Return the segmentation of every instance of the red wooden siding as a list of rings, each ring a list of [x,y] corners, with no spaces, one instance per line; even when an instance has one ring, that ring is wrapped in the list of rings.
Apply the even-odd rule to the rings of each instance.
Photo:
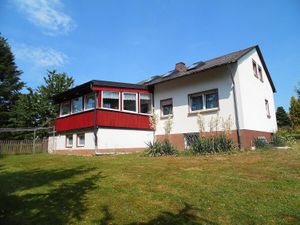
[[[94,125],[94,112],[92,111],[85,111],[87,112],[83,112],[76,114],[71,115],[64,117],[57,118],[55,121],[55,127],[56,131],[60,132],[63,131],[78,129],[90,127],[93,127]]]
[[[104,127],[126,128],[137,129],[151,129],[149,122],[149,116],[123,112],[117,111],[107,110],[101,109],[97,109],[97,126]],[[93,127],[94,125],[94,110],[63,117],[57,118],[55,122],[55,128],[57,132],[86,128]]]
[[[98,111],[97,109],[97,122],[98,126],[109,127],[132,128],[135,129],[151,129],[150,127],[149,120],[149,116],[130,113],[108,110],[99,109]]]

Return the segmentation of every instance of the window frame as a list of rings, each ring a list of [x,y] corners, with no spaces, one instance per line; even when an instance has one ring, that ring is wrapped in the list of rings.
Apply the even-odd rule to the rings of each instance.
[[[84,147],[86,142],[85,141],[85,133],[77,133],[76,136],[76,146],[79,147]],[[82,134],[84,138],[84,144],[80,144],[79,142],[79,138]]]
[[[139,108],[138,93],[136,92],[122,92],[122,100],[121,98],[122,102],[122,112],[132,113],[137,114],[139,113]],[[135,106],[136,110],[135,111],[125,110],[124,107],[124,99],[125,101],[124,97],[124,94],[135,94],[136,108]]]
[[[192,114],[205,112],[216,111],[220,109],[219,98],[219,93],[218,89],[210,89],[212,90],[208,90],[194,93],[188,94],[188,102],[189,114]],[[203,109],[199,110],[192,110],[192,104],[191,106],[192,101],[191,98],[195,96],[202,96],[203,102]],[[206,101],[206,95],[208,95],[209,94],[216,94],[217,96],[217,107],[209,108],[207,108]]]
[[[266,98],[265,101],[265,106],[267,117],[267,118],[271,118],[270,110],[269,103],[269,102]]]
[[[254,59],[252,59],[252,69],[255,77],[258,78],[258,65]],[[255,67],[255,72],[254,69],[254,65]]]
[[[109,110],[114,111],[121,111],[121,99],[122,101],[121,97],[121,93],[122,92],[118,91],[102,90],[101,93],[101,109]],[[117,99],[119,100],[118,103],[118,109],[116,109],[104,107],[103,100],[104,99],[103,96],[104,96],[103,93],[106,92],[113,92],[118,93],[119,98]]]
[[[62,117],[67,116],[71,114],[71,101],[69,100],[65,101],[60,103],[60,114],[59,112],[60,117]],[[69,112],[66,114],[62,114],[62,105],[65,103],[69,103]]]
[[[258,72],[258,79],[263,82],[263,75],[262,68],[259,64],[258,66],[258,70],[257,68]]]
[[[138,102],[139,100],[138,104],[139,110],[138,109],[139,114],[146,115],[151,115],[153,110],[152,94],[150,93],[138,93],[139,95]],[[148,95],[150,95],[150,113],[142,113],[141,110],[141,95],[145,95],[143,94]]]
[[[95,106],[97,109],[97,104],[98,94],[96,94],[97,96],[95,100],[95,93],[93,92],[88,94],[87,94],[83,96],[84,98],[83,107],[83,111],[87,111],[95,109],[93,108],[95,107],[89,108],[87,110],[86,105],[86,101],[87,103],[86,98],[86,97],[90,95],[94,97],[93,98],[95,102]]]
[[[169,116],[173,117],[174,113],[174,109],[173,98],[167,98],[165,99],[161,99],[160,102],[160,114],[161,118],[168,118]],[[172,102],[172,113],[167,115],[164,115],[163,112],[163,106],[162,102],[166,101],[170,101],[171,100]]]
[[[65,144],[66,148],[73,148],[74,143],[74,139],[73,134],[68,134],[64,137],[66,137],[66,141]],[[69,144],[69,137],[72,137],[72,145]]]
[[[77,96],[79,97],[72,98],[70,102],[71,102],[71,108],[70,106],[71,110],[71,114],[75,114],[80,113],[84,111],[84,104],[83,100],[84,102],[84,97],[82,96]],[[72,104],[73,100],[78,99],[76,98],[81,98],[81,105],[82,103],[81,107],[81,111],[75,112],[73,112],[73,108]]]

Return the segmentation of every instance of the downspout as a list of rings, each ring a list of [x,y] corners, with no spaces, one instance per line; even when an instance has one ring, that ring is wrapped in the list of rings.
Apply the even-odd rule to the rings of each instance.
[[[97,99],[98,101],[97,96],[97,92],[93,90],[92,86],[93,87],[91,83],[91,89],[94,91],[94,97],[95,101],[94,108],[94,132],[93,130],[94,134],[94,140],[95,148],[95,152],[97,155],[98,145],[98,138],[97,133],[98,129],[97,124]]]
[[[240,149],[242,145],[241,138],[240,128],[239,119],[238,110],[237,101],[235,85],[235,83],[232,70],[232,64],[227,64],[227,67],[230,73],[231,78],[233,87],[233,94],[234,106],[235,116],[235,120],[237,131],[237,136],[238,146]]]

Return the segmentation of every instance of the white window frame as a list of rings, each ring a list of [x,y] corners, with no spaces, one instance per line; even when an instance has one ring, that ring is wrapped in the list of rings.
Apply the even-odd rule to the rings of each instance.
[[[66,147],[68,148],[72,148],[74,144],[74,139],[73,134],[70,134],[66,135]],[[72,137],[72,145],[69,144],[69,137]]]
[[[168,116],[173,117],[174,113],[174,105],[173,98],[168,98],[160,100],[160,110],[161,114],[160,112],[161,118],[166,118],[170,117]],[[167,115],[164,115],[163,112],[163,106],[162,102],[164,101],[168,101],[166,100],[171,100],[172,102],[172,113]]]
[[[79,97],[73,98],[71,100],[71,114],[75,114],[80,113],[84,111],[84,101],[83,103],[84,99],[84,96],[77,96]],[[81,101],[82,102],[81,105],[82,103],[81,111],[75,112],[73,112],[72,102],[74,99],[78,99],[76,98],[82,98]]]
[[[85,141],[85,133],[77,133],[76,138],[76,146],[79,147],[84,147],[86,142]],[[82,134],[84,138],[84,144],[80,144],[80,139],[79,138]]]
[[[114,111],[120,111],[121,95],[119,91],[108,91],[104,90],[102,91],[101,92],[101,109],[109,110]],[[103,93],[106,92],[114,92],[118,93],[119,97],[118,101],[119,99],[118,109],[107,108],[103,106]]]
[[[219,94],[218,89],[211,89],[206,91],[194,93],[188,95],[189,113],[194,113],[214,111],[219,110]],[[199,110],[192,110],[191,104],[192,102],[191,98],[193,97],[197,97],[198,96],[202,96],[203,104],[203,109]],[[209,94],[217,94],[217,107],[211,108],[207,108],[206,101],[206,95],[208,95]]]
[[[71,101],[69,100],[67,101],[61,102],[60,105],[60,117],[63,117],[71,114]],[[62,106],[65,102],[66,104],[68,101],[69,105],[69,113],[65,114],[62,114]]]
[[[152,95],[151,93],[139,93],[139,100],[138,105],[139,109],[138,112],[143,115],[151,115],[152,113],[153,108]],[[146,95],[144,94],[149,95],[150,95],[150,113],[142,113],[141,110],[141,95]]]
[[[83,99],[84,107],[83,105],[84,111],[94,110],[93,109],[95,108],[91,108],[87,109],[86,106],[86,97],[90,95],[93,96],[93,97],[95,101],[95,103],[96,109],[97,107],[97,103],[98,95],[97,93],[96,97],[97,95],[96,100],[95,99],[95,95],[93,92],[85,95],[84,96],[84,101]]]
[[[138,113],[138,103],[139,105],[138,98],[138,93],[134,92],[122,92],[122,110],[123,112],[134,113],[134,114]],[[135,111],[125,110],[124,107],[124,94],[135,94],[136,104],[136,109]]]

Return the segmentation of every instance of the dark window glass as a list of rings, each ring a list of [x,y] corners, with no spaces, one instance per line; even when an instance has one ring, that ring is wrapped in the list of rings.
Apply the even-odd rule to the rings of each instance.
[[[119,92],[103,91],[103,97],[102,95],[103,102],[103,106],[102,106],[103,108],[114,109],[118,110],[119,108]]]
[[[85,96],[85,109],[91,109],[95,107],[95,97],[93,93],[90,94]]]
[[[162,116],[172,115],[173,113],[173,104],[172,99],[165,99],[167,100],[162,100],[161,103]]]
[[[211,93],[209,94],[205,94],[206,102],[206,109],[215,108],[219,107],[218,106],[218,94],[216,93]]]
[[[141,113],[150,114],[151,112],[151,94],[140,94],[140,111]]]
[[[197,96],[191,96],[190,100],[191,102],[191,111],[193,111],[202,110],[203,108],[203,95],[199,95]]]
[[[72,100],[72,113],[74,113],[82,111],[82,107],[83,105],[82,101],[82,97],[79,97]]]
[[[137,110],[136,97],[136,93],[124,93],[123,96],[123,109],[127,111],[129,111],[136,112]]]
[[[61,115],[66,115],[70,113],[70,102],[68,101],[69,102],[65,102],[61,104]]]

